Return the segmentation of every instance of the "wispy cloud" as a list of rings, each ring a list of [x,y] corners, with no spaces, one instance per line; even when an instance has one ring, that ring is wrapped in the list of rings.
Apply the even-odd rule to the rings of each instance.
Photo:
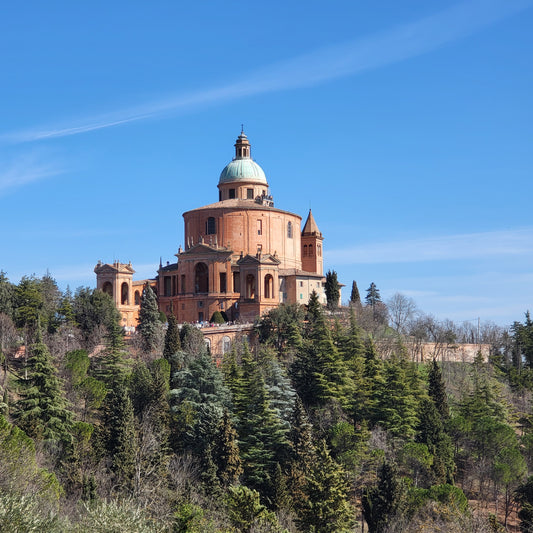
[[[254,71],[237,83],[201,90],[194,93],[178,95],[172,98],[125,109],[72,123],[3,134],[0,139],[11,142],[27,142],[74,135],[142,120],[191,111],[203,105],[220,103],[248,96],[312,86],[372,69],[378,68],[424,54],[465,37],[531,6],[533,0],[471,0],[412,23],[364,38],[324,48]]]
[[[531,245],[533,241],[533,227],[514,230],[464,234],[415,239],[402,241],[367,244],[328,251],[328,261],[338,265],[355,264],[371,264],[404,263],[428,261],[459,260],[497,256],[519,256],[533,253]]]
[[[54,161],[44,161],[41,155],[33,153],[20,156],[8,163],[2,168],[0,165],[0,196],[8,192],[13,189],[63,173],[64,169]]]

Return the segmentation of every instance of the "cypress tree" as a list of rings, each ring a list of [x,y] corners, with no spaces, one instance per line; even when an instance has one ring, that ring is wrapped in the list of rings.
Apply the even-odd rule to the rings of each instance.
[[[214,443],[214,460],[217,467],[217,474],[221,482],[223,487],[237,484],[240,476],[243,472],[237,439],[237,433],[232,424],[229,412],[226,408],[220,422]]]
[[[405,488],[398,476],[396,469],[390,463],[384,462],[378,473],[378,481],[377,486],[368,490],[362,499],[363,515],[368,526],[369,533],[380,533],[386,529],[387,524],[391,523],[397,515],[401,512],[405,502]]]
[[[143,350],[148,353],[152,353],[157,346],[161,325],[159,318],[159,310],[155,294],[150,285],[146,284],[143,290],[140,306],[139,319],[139,323],[137,329],[141,336]]]
[[[105,449],[111,461],[111,470],[117,478],[117,483],[128,489],[132,489],[135,466],[135,457],[137,446],[133,406],[124,382],[118,378],[113,384],[107,395],[103,415],[103,420],[105,435]]]
[[[336,271],[332,271],[328,270],[326,274],[325,290],[327,302],[328,309],[333,310],[337,308],[339,303],[340,293],[340,286],[337,277]]]
[[[359,290],[356,282],[355,279],[352,283],[352,286],[350,300],[350,304],[353,306],[361,306],[361,300]]]
[[[446,388],[440,367],[435,358],[430,362],[428,377],[428,393],[441,417],[445,420],[449,419],[450,413],[447,399]]]

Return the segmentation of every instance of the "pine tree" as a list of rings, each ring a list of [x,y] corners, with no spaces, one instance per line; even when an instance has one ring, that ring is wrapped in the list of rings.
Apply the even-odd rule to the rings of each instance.
[[[150,353],[154,351],[158,344],[161,328],[161,323],[159,319],[159,310],[155,294],[150,285],[146,284],[143,290],[140,306],[139,319],[139,323],[137,329],[142,338],[142,347],[145,352]]]
[[[105,349],[102,356],[94,359],[94,363],[95,367],[94,371],[95,377],[104,382],[107,386],[111,385],[114,381],[123,379],[122,375],[125,369],[124,364],[125,349],[124,338],[124,332],[117,320],[109,324],[108,333],[105,336]]]
[[[335,462],[327,448],[325,441],[321,441],[317,451],[317,460],[310,472],[306,483],[305,492],[307,497],[302,506],[297,509],[298,517],[297,522],[302,531],[316,531],[316,533],[338,533],[352,531],[353,515],[349,502],[348,493],[348,485],[343,468]]]
[[[381,302],[381,298],[379,290],[375,284],[376,283],[372,282],[367,290],[367,293],[365,299],[366,304],[370,306],[374,309],[376,304],[376,303]]]
[[[327,270],[329,271],[326,273],[325,292],[327,301],[327,305],[328,309],[332,310],[337,308],[339,304],[340,292],[340,285],[338,281],[336,271]]]
[[[353,306],[361,306],[361,300],[359,290],[356,282],[355,279],[352,283],[352,286],[350,300],[350,304]]]
[[[30,350],[30,355],[27,362],[27,377],[21,381],[23,388],[21,392],[21,398],[17,403],[17,412],[16,416],[19,427],[25,431],[31,438],[58,441],[68,448],[73,440],[70,433],[73,415],[67,408],[66,403],[62,395],[60,380],[57,376],[57,372],[52,363],[50,353],[42,338],[40,327],[38,327],[36,341]]]

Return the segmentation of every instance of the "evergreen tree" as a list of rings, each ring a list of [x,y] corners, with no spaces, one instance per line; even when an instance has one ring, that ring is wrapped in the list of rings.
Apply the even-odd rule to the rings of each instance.
[[[15,287],[9,280],[6,274],[3,270],[0,270],[0,313],[3,313],[13,319],[15,302]]]
[[[528,310],[525,315],[525,320],[523,324],[519,322],[514,322],[511,328],[512,333],[515,344],[515,348],[516,354],[514,358],[517,363],[517,366],[520,367],[520,362],[524,360],[529,368],[533,368],[533,321]]]
[[[415,432],[415,428],[418,422],[417,413],[417,403],[412,391],[408,384],[405,373],[400,361],[396,357],[385,362],[383,376],[383,381],[376,386],[377,397],[373,420],[374,424],[381,426],[391,432],[395,437],[404,438],[414,437]]]
[[[243,472],[237,439],[237,433],[232,424],[229,412],[226,408],[223,415],[219,423],[218,430],[216,434],[213,448],[214,452],[214,460],[217,467],[217,475],[221,482],[223,487],[237,484],[240,476]]]
[[[269,403],[268,395],[263,378],[256,363],[252,359],[246,344],[241,359],[242,373],[236,388],[233,392],[234,398],[235,411],[238,418],[236,430],[239,436],[239,447],[244,470],[244,480],[247,485],[258,490],[267,501],[271,501],[273,494],[273,478],[277,461],[283,463],[288,451],[288,444],[286,436],[286,430]]]
[[[368,526],[369,533],[380,533],[386,530],[387,524],[394,523],[394,518],[400,514],[405,504],[405,488],[398,476],[395,468],[391,464],[384,462],[378,473],[378,481],[377,486],[368,490],[362,499],[363,515]]]
[[[449,418],[449,409],[445,384],[442,375],[441,368],[434,357],[429,366],[428,381],[428,394],[433,401],[438,412],[444,421]]]
[[[325,292],[327,301],[327,305],[328,309],[332,310],[337,308],[339,304],[340,292],[340,285],[338,281],[336,271],[327,270],[329,271],[326,273]]]
[[[327,448],[325,441],[321,441],[317,451],[317,461],[313,466],[307,479],[305,491],[307,497],[302,506],[297,509],[298,517],[297,522],[302,531],[314,531],[318,533],[338,533],[352,531],[353,517],[348,496],[348,485],[345,473],[341,466],[335,462]]]
[[[317,308],[308,325],[308,335],[302,347],[297,354],[296,359],[291,368],[291,374],[295,387],[303,402],[309,406],[323,406],[329,401],[341,398],[345,382],[346,368],[333,342],[330,330],[327,324],[322,310]]]
[[[29,277],[23,276],[15,290],[15,323],[18,328],[29,328],[31,334],[36,327],[39,320],[40,321],[43,315],[44,302],[39,282],[35,277]]]
[[[350,300],[350,304],[353,306],[361,306],[361,300],[359,290],[357,284],[355,280],[353,280],[352,285]]]
[[[155,294],[148,282],[144,287],[140,303],[139,322],[137,329],[142,338],[142,347],[145,352],[150,353],[154,351],[158,344],[161,331],[161,323],[159,319],[159,310]]]
[[[123,379],[122,375],[125,370],[125,365],[124,357],[126,354],[124,340],[124,332],[117,320],[109,324],[108,332],[105,336],[105,348],[103,355],[93,360],[95,366],[94,373],[96,377],[107,385],[110,385],[118,379]]]
[[[172,379],[172,388],[170,395],[172,409],[177,416],[177,421],[181,430],[181,444],[200,456],[217,433],[219,423],[225,410],[231,406],[231,397],[230,392],[224,384],[222,374],[207,353],[193,360],[183,369],[176,372]]]
[[[165,335],[163,355],[167,361],[171,361],[172,356],[176,354],[181,348],[180,338],[178,324],[175,315],[172,313],[167,316],[168,324],[167,330]]]
[[[133,489],[133,480],[135,469],[135,455],[137,451],[137,444],[133,406],[123,379],[116,379],[107,395],[103,415],[103,423],[105,434],[105,449],[111,461],[111,470],[116,477],[116,482],[127,490]]]
[[[18,425],[32,438],[38,439],[59,441],[63,446],[70,447],[72,439],[70,433],[73,415],[67,408],[66,403],[62,395],[60,381],[57,376],[57,372],[52,363],[49,351],[43,341],[41,332],[38,326],[36,342],[32,345],[26,367],[27,377],[21,380],[22,389],[21,398],[17,403],[17,412],[16,416]]]
[[[367,295],[366,293],[365,300],[366,304],[370,306],[374,309],[377,303],[381,302],[381,298],[379,289],[377,287],[374,282],[372,282],[367,290]]]

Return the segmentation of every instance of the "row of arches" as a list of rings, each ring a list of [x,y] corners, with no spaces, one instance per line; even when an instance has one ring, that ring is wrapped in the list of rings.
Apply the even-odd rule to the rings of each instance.
[[[120,305],[129,305],[130,301],[129,294],[129,285],[127,282],[123,282],[120,287]],[[114,299],[113,289],[113,285],[110,281],[106,281],[102,287],[102,291],[110,296]]]

